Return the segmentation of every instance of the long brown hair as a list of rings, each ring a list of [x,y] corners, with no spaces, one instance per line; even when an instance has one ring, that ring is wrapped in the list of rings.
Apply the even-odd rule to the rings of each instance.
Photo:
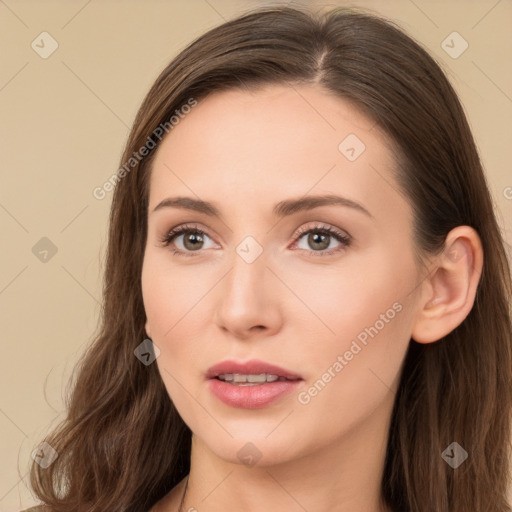
[[[512,437],[511,277],[509,263],[478,153],[461,104],[441,69],[425,50],[392,22],[360,10],[336,8],[321,14],[290,7],[267,7],[251,11],[208,31],[185,48],[160,74],[138,111],[121,162],[126,172],[119,173],[112,202],[104,279],[102,320],[94,341],[78,365],[66,419],[45,439],[60,455],[46,470],[33,463],[30,481],[38,497],[55,512],[77,510],[139,512],[149,509],[188,473],[192,433],[181,419],[167,393],[156,364],[145,366],[133,354],[144,338],[145,313],[141,293],[141,273],[147,229],[148,181],[155,149],[126,168],[126,162],[150,141],[158,147],[160,125],[170,132],[169,119],[192,99],[198,101],[215,91],[272,84],[316,84],[353,104],[379,124],[396,144],[396,180],[414,210],[414,244],[419,258],[440,252],[449,231],[460,224],[473,227],[481,237],[485,263],[472,310],[459,327],[436,343],[420,344],[411,339],[393,409],[382,487],[383,501],[395,511],[511,512],[507,503]],[[458,469],[452,469],[440,455],[454,441],[470,454]]]

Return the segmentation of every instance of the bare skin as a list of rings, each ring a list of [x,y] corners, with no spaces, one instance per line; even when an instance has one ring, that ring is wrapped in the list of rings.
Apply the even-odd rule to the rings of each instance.
[[[255,93],[231,91],[214,94],[199,103],[169,134],[158,149],[151,176],[148,215],[148,235],[142,277],[147,333],[160,350],[157,364],[168,393],[193,434],[190,478],[182,511],[215,512],[229,510],[288,512],[392,512],[381,503],[381,485],[391,413],[403,361],[411,338],[420,343],[433,343],[456,328],[465,319],[473,304],[483,259],[479,237],[470,226],[458,226],[447,236],[445,253],[428,260],[426,270],[415,263],[412,233],[412,209],[393,178],[394,152],[384,133],[354,107],[317,86],[268,86]],[[260,359],[299,373],[303,379],[296,391],[265,407],[253,410],[228,406],[211,393],[204,373],[213,365],[227,359],[242,361]],[[271,210],[280,201],[324,194],[342,196],[360,204],[370,215],[349,206],[325,205],[279,218]],[[154,210],[163,199],[181,195],[212,202],[220,211],[220,218],[171,206]],[[165,248],[159,241],[172,229],[185,224],[205,231],[200,243],[190,244],[191,232],[179,235]],[[153,512],[176,512],[184,489],[184,480],[153,508]],[[315,246],[313,235],[326,226],[351,239],[347,246],[329,234]],[[237,453],[250,442],[255,448],[256,465],[248,465]],[[237,251],[238,246],[253,253],[259,246],[263,252],[249,264]],[[348,147],[339,144],[351,133]],[[173,254],[173,248],[193,255]]]

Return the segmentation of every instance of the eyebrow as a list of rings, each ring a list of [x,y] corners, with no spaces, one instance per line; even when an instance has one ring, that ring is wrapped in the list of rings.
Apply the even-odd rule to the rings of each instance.
[[[341,206],[351,208],[364,214],[373,219],[373,215],[359,203],[350,199],[335,195],[317,195],[315,196],[308,196],[298,199],[289,199],[278,202],[273,208],[273,215],[279,217],[284,217],[292,215],[298,212],[312,209],[323,206]],[[210,216],[221,217],[220,211],[213,203],[194,198],[193,197],[170,197],[163,200],[152,210],[154,212],[164,208],[172,207],[199,212]]]

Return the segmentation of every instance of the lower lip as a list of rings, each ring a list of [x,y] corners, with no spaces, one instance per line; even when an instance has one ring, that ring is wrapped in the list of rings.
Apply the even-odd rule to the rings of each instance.
[[[209,385],[210,389],[215,396],[224,403],[233,407],[251,409],[261,408],[271,404],[280,398],[296,389],[301,380],[276,381],[257,385],[245,386],[233,385],[215,378],[209,380]]]

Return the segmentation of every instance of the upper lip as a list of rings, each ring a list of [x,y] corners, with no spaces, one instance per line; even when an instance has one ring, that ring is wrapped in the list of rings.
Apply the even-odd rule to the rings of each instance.
[[[290,379],[303,379],[300,375],[273,364],[258,360],[252,360],[244,362],[240,362],[228,360],[219,363],[211,367],[207,372],[206,377],[209,379],[215,378],[222,374],[260,375],[264,373]]]

